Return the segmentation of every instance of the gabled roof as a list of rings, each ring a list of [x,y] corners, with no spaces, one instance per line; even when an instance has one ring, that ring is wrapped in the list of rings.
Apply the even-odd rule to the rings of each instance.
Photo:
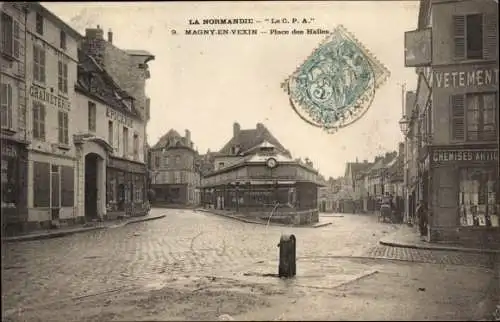
[[[154,150],[166,148],[187,148],[191,150],[192,150],[191,145],[186,142],[185,138],[180,135],[175,129],[170,129],[167,133],[162,136],[158,141],[150,150]]]
[[[368,162],[362,162],[364,163],[356,162],[348,162],[346,166],[346,172],[345,174],[346,178],[349,174],[349,170],[351,172],[352,178],[356,178],[357,175],[370,168],[373,164],[374,163]]]
[[[219,152],[220,154],[227,155],[231,155],[231,148],[234,146],[239,146],[241,153],[245,154],[245,153],[266,141],[277,149],[286,154],[290,154],[274,136],[270,132],[263,124],[254,129],[240,130],[238,134],[229,140]]]
[[[75,85],[75,89],[99,100],[113,108],[127,115],[140,119],[140,115],[133,105],[134,98],[125,91],[121,89],[108,73],[96,62],[94,58],[86,54],[82,51],[78,49],[78,54],[79,62],[77,70],[77,81]],[[125,103],[123,99],[129,99],[132,104],[130,109]]]

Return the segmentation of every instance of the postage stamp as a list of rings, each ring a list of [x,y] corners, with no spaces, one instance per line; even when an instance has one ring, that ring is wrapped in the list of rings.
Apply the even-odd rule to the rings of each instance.
[[[390,74],[386,67],[381,63],[351,34],[342,26],[338,26],[328,36],[298,68],[295,72],[282,83],[282,88],[288,93],[291,105],[295,111],[303,120],[312,125],[323,128],[333,134],[338,129],[349,125],[361,118],[370,107],[374,97],[376,89],[386,81]]]

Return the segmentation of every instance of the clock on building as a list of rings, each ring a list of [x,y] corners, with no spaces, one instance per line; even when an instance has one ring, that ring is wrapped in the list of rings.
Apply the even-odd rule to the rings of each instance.
[[[266,161],[266,165],[270,168],[275,168],[277,165],[277,160],[274,158],[268,158]]]

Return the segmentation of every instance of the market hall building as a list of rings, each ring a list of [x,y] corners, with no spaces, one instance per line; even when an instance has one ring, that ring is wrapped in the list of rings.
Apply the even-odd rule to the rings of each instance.
[[[433,49],[416,57],[408,67],[418,67],[419,81],[416,95],[415,114],[420,123],[420,130],[415,137],[418,142],[419,176],[418,200],[422,200],[429,205],[429,227],[426,238],[431,241],[449,241],[482,247],[487,246],[500,247],[500,230],[499,223],[500,209],[498,149],[498,8],[496,2],[475,0],[442,2],[424,0],[420,1],[419,30],[414,31],[426,44],[415,44],[420,48]]]
[[[233,126],[233,138],[214,156],[215,170],[205,175],[202,179],[202,202],[205,207],[212,207],[218,209],[230,210],[253,217],[268,218],[272,212],[271,220],[279,221],[292,224],[304,224],[318,222],[318,188],[321,184],[318,178],[318,172],[313,168],[311,163],[306,164],[298,160],[293,160],[290,154],[262,123],[258,123],[256,129],[242,130],[237,122]]]

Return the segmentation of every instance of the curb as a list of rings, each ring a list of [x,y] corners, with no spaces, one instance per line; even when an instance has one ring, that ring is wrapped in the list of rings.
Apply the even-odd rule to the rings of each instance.
[[[432,250],[454,251],[461,252],[475,253],[490,254],[500,254],[500,250],[486,249],[465,248],[457,247],[440,246],[436,246],[428,245],[430,246],[410,244],[397,242],[392,242],[383,240],[379,240],[379,244],[386,246],[415,249]]]
[[[209,211],[204,209],[195,209],[195,211],[197,211],[211,214],[243,222],[248,223],[261,225],[265,225],[267,226],[268,224],[264,222],[256,221],[231,215],[222,214],[214,212]],[[306,228],[318,228],[330,225],[332,224],[332,222],[324,223],[312,226],[308,226],[302,225],[304,226],[294,225],[289,225],[278,223],[274,223],[270,222],[268,226],[285,227]]]
[[[124,223],[113,226],[91,227],[85,228],[79,229],[81,230],[68,231],[52,232],[47,234],[20,236],[2,238],[2,242],[9,243],[38,240],[50,239],[69,236],[72,235],[91,231],[102,230],[121,227],[131,224],[148,221],[161,219],[167,216],[165,215],[161,215],[153,217],[144,218],[128,221]]]

